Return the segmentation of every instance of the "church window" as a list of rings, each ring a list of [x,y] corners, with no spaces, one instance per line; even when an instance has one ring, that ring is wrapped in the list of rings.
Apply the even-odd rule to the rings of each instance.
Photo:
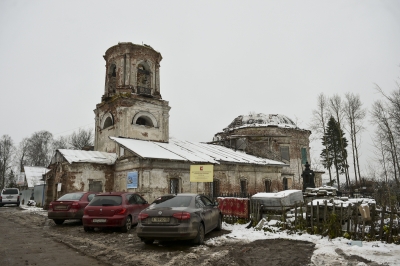
[[[289,151],[289,147],[287,146],[281,146],[280,149],[282,161],[283,160],[289,161],[290,159]]]
[[[148,117],[144,116],[139,117],[136,121],[137,126],[138,125],[142,125],[152,127],[154,127],[152,120]]]
[[[283,178],[283,190],[288,190],[288,179],[287,178]]]
[[[103,129],[107,128],[113,125],[114,124],[113,121],[111,114],[108,114],[108,116],[105,120],[103,125]]]
[[[247,192],[247,181],[245,180],[240,180],[240,188],[241,196],[246,196]]]
[[[109,70],[109,82],[108,91],[112,93],[113,92],[115,92],[116,86],[116,65],[114,64],[112,64]]]
[[[271,180],[267,179],[264,181],[265,185],[265,192],[271,192]]]
[[[303,165],[305,165],[307,161],[307,152],[306,148],[301,148],[301,161]]]

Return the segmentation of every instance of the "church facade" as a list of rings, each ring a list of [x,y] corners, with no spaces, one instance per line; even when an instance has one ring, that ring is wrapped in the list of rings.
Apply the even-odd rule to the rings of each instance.
[[[173,139],[169,139],[169,102],[162,99],[160,85],[160,70],[161,54],[148,45],[139,45],[131,43],[120,43],[107,50],[104,56],[106,63],[104,92],[94,111],[95,117],[95,128],[94,151],[57,150],[49,167],[50,171],[45,175],[47,186],[47,203],[66,193],[77,191],[129,191],[141,193],[149,202],[163,194],[190,192],[207,194],[214,197],[222,193],[233,193],[245,195],[271,190],[278,191],[285,189],[282,177],[282,170],[290,165],[278,160],[251,155],[242,151],[210,143],[198,143]],[[191,167],[200,167],[204,165],[213,165],[213,182],[194,182],[190,178]]]

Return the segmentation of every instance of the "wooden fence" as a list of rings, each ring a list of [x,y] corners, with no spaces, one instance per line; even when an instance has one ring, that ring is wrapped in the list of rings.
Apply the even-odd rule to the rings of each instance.
[[[250,223],[249,226],[255,226],[263,217],[269,219],[275,219],[280,221],[279,225],[284,229],[293,230],[305,230],[311,234],[318,234],[332,238],[344,236],[350,239],[357,240],[380,240],[389,243],[396,243],[400,244],[400,213],[398,208],[384,206],[379,209],[373,205],[369,205],[370,209],[370,215],[369,219],[363,217],[359,211],[360,203],[350,203],[346,205],[342,203],[337,206],[326,201],[320,205],[318,201],[316,205],[311,201],[309,204],[305,203],[298,203],[291,206],[264,206],[258,202],[250,200],[250,195],[242,195],[238,197],[233,197],[233,194],[228,194],[221,197],[216,198],[224,215],[224,221],[230,223]],[[247,214],[244,216],[242,210],[239,215],[231,210],[225,213],[220,198],[236,198],[247,204]],[[270,207],[275,207],[273,211]]]

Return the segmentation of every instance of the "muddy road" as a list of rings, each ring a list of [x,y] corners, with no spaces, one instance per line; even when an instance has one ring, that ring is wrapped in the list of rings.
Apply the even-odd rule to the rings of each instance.
[[[206,265],[216,266],[261,265],[309,265],[314,248],[314,244],[308,242],[276,239],[278,240],[259,240],[249,243],[244,243],[240,241],[221,244],[217,246],[213,244],[206,244],[208,240],[230,232],[225,230],[212,232],[206,235],[205,245],[195,246],[187,242],[156,242],[152,245],[144,245],[136,235],[134,227],[129,233],[122,233],[117,230],[97,230],[88,233],[84,231],[80,221],[67,221],[62,225],[55,225],[53,221],[48,219],[43,211],[33,212],[10,206],[0,208],[0,244],[4,245],[8,242],[3,238],[7,234],[18,240],[19,248],[17,252],[1,252],[0,265],[50,265],[46,262],[51,261],[51,265],[110,265],[116,266],[121,265],[144,265],[148,266],[169,265],[195,266]],[[28,236],[33,244],[26,245]],[[21,259],[13,260],[20,255]],[[91,261],[84,262],[85,258]]]

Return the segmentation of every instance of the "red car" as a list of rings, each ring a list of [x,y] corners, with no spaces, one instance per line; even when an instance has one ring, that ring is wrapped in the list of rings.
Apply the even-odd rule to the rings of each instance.
[[[84,213],[84,209],[89,203],[93,198],[97,192],[75,192],[73,193],[68,193],[64,195],[57,200],[50,203],[48,211],[48,218],[53,220],[57,225],[61,225],[65,220],[70,219],[82,219]]]
[[[138,223],[138,216],[141,211],[149,206],[148,202],[142,198],[139,194],[128,192],[111,192],[107,193],[103,193],[97,194],[91,202],[87,206],[84,211],[84,215],[82,220],[85,232],[91,231],[95,228],[113,227],[120,228],[122,232],[127,232],[131,229],[132,225]]]

